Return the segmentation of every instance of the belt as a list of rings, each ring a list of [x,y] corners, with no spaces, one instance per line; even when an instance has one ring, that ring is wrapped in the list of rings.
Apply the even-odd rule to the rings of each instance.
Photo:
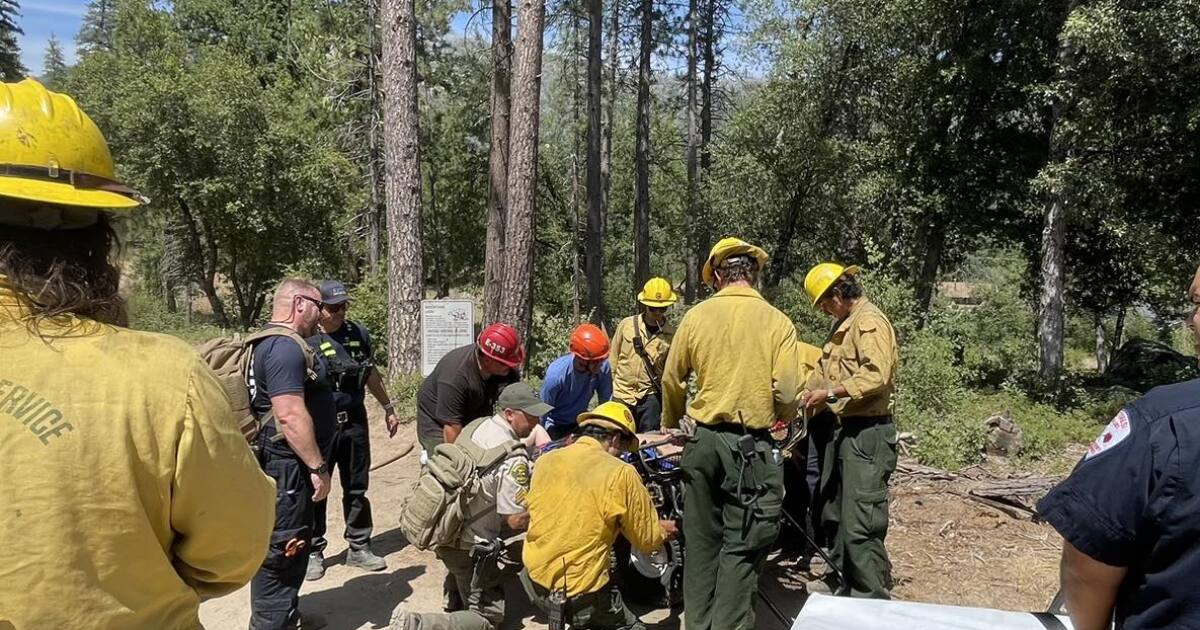
[[[747,434],[760,439],[770,439],[769,430],[765,428],[749,428],[737,423],[723,422],[710,424],[697,423],[697,428],[702,427],[720,433],[729,433],[739,435]]]
[[[839,418],[843,426],[855,428],[866,428],[883,425],[891,424],[893,421],[893,415],[878,415],[874,416],[843,416]]]

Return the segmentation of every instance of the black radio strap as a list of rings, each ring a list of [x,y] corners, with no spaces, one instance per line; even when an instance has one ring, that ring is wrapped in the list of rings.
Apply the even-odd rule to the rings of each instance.
[[[661,379],[656,370],[645,348],[641,333],[641,315],[634,315],[635,319],[633,323],[634,331],[633,344],[635,350],[645,364],[652,386],[656,395],[661,395]]]

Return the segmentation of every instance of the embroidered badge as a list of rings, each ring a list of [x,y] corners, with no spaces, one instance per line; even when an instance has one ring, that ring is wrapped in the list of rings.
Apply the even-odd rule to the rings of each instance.
[[[1126,411],[1122,410],[1117,415],[1106,427],[1102,433],[1089,447],[1084,459],[1088,460],[1115,446],[1128,437],[1130,433],[1130,418]]]

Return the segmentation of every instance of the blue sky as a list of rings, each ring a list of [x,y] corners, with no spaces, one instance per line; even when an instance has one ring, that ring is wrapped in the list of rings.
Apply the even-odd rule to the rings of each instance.
[[[87,5],[87,0],[19,0],[22,14],[18,22],[25,32],[24,36],[19,38],[23,63],[35,77],[41,72],[44,53],[51,33],[62,43],[67,63],[73,63],[75,58],[75,48],[74,39]]]

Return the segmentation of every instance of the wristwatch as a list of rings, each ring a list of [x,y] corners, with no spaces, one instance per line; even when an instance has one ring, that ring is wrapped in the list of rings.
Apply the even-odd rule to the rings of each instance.
[[[319,475],[328,474],[329,470],[328,466],[326,462],[322,461],[318,467],[314,468],[308,468],[306,467],[309,473]]]

